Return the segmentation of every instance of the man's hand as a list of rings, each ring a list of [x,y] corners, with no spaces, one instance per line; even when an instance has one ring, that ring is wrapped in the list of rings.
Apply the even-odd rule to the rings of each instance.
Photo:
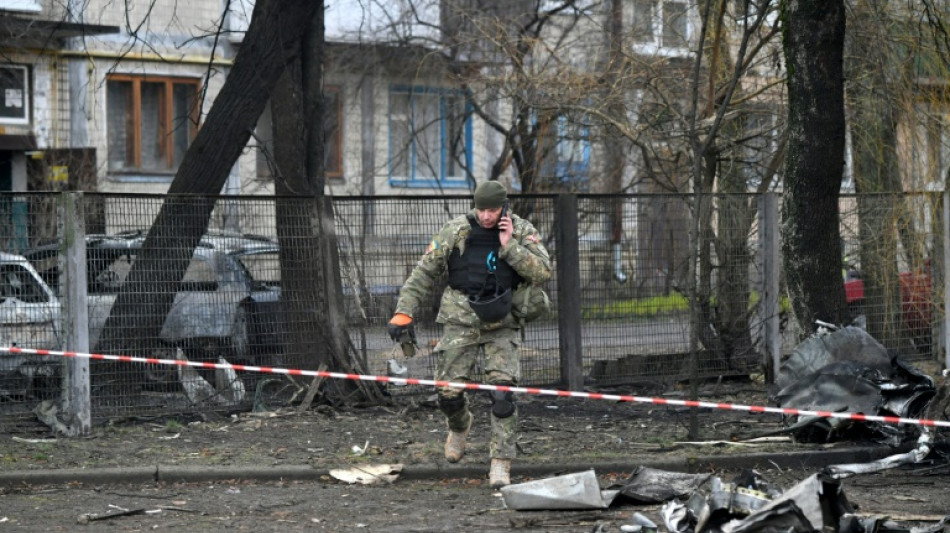
[[[500,217],[497,226],[499,230],[499,242],[502,247],[506,246],[512,237],[513,233],[513,226],[512,219],[507,214]]]
[[[416,338],[413,325],[412,317],[402,313],[396,313],[388,325],[388,332],[393,341],[402,344],[410,343],[416,345]]]

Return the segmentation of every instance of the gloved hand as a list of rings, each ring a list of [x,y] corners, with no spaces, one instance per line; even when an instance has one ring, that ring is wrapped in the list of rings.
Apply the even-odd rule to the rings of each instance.
[[[415,346],[416,340],[412,318],[408,315],[401,313],[396,313],[388,325],[388,332],[393,341],[401,344],[405,344],[409,343]]]

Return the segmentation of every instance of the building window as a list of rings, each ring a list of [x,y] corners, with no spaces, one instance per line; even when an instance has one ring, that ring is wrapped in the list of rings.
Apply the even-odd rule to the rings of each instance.
[[[325,145],[324,160],[326,177],[333,179],[343,179],[343,163],[342,90],[340,86],[330,85],[323,88],[324,100],[324,139]],[[274,149],[273,134],[274,123],[270,105],[267,105],[261,115],[256,126],[254,138],[257,142],[258,149],[257,158],[257,179],[273,180],[275,165],[273,158]]]
[[[415,87],[395,87],[390,90],[389,137],[390,185],[398,187],[467,187],[471,172],[471,111],[462,92],[457,90]]]
[[[0,10],[9,11],[13,11],[29,13],[40,13],[42,10],[39,0],[0,0]]]
[[[112,75],[107,78],[107,113],[109,172],[139,172],[172,173],[178,168],[190,143],[197,133],[199,113],[198,101],[199,83],[197,79]]]
[[[633,14],[632,33],[635,50],[642,53],[647,52],[682,54],[688,51],[688,46],[691,39],[692,25],[689,14],[689,5],[687,1],[665,0],[633,0]]]
[[[757,192],[762,185],[763,179],[767,178],[771,180],[766,190],[775,190],[779,181],[778,176],[770,175],[772,171],[770,167],[778,150],[777,127],[777,119],[775,114],[766,109],[762,109],[749,113],[741,118],[742,122],[735,141],[739,151],[735,162],[740,165],[740,170],[745,176],[749,192]]]
[[[585,192],[589,190],[589,170],[591,146],[589,125],[562,115],[547,119],[540,123],[538,142],[538,160],[540,164],[539,181],[540,190]]]
[[[30,117],[29,86],[29,72],[26,66],[7,65],[0,67],[0,91],[2,91],[2,101],[0,101],[0,123],[9,124],[28,124]]]
[[[323,130],[325,146],[325,170],[327,178],[338,179],[343,179],[342,132],[342,103],[341,88],[337,86],[326,86],[323,91],[324,102]]]
[[[765,9],[762,24],[766,27],[771,28],[776,24],[779,13],[779,7],[778,3],[771,0],[733,0],[733,12],[737,23],[752,24]]]
[[[906,179],[911,180],[905,185],[910,190],[943,190],[943,184],[950,170],[950,109],[940,101],[915,103],[910,119],[900,125],[900,129],[910,134],[899,135],[899,138],[908,140],[901,143],[900,154],[901,159],[907,162],[901,166]]]

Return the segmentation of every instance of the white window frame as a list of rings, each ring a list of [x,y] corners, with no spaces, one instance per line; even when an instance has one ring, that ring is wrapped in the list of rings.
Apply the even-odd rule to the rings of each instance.
[[[683,57],[691,54],[690,47],[693,43],[696,30],[697,13],[694,3],[688,0],[647,0],[650,4],[650,17],[652,28],[652,35],[648,36],[638,35],[632,35],[632,50],[637,54],[670,57]],[[670,46],[663,43],[664,26],[663,13],[664,4],[685,4],[686,32],[683,45],[679,46]],[[631,27],[635,28],[634,18],[638,14],[634,11],[630,16]]]
[[[741,25],[747,19],[750,24],[755,18],[759,8],[763,8],[768,10],[762,22],[763,26],[769,28],[775,25],[778,19],[779,11],[778,0],[750,0],[747,6],[744,0],[733,0],[733,11],[735,12],[736,22]],[[743,7],[747,8],[745,13],[741,12]]]

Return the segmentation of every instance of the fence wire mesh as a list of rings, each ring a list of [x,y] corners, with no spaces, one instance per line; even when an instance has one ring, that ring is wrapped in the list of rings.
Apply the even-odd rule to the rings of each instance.
[[[0,237],[4,243],[0,340],[4,345],[77,350],[67,324],[77,316],[63,271],[73,231],[70,216],[82,220],[89,351],[195,361],[239,363],[316,370],[329,349],[345,352],[351,371],[385,375],[388,359],[401,357],[386,332],[402,284],[442,224],[472,209],[469,196],[339,197],[328,199],[229,197],[177,200],[167,196],[83,194],[72,212],[64,194],[0,194]],[[562,224],[555,195],[513,196],[511,211],[531,221],[539,230],[556,272],[545,288],[555,306],[552,315],[527,326],[521,348],[522,385],[557,385],[566,373],[561,339],[566,332],[558,307],[560,291],[579,291],[581,367],[586,383],[595,386],[682,380],[691,377],[760,372],[765,355],[764,322],[782,312],[785,354],[794,349],[799,328],[787,314],[787,302],[773,310],[763,307],[765,257],[778,252],[762,240],[763,226],[779,223],[763,217],[759,195],[693,197],[689,195],[578,195],[576,233]],[[844,196],[841,203],[841,237],[847,301],[883,344],[913,358],[934,358],[941,314],[943,257],[941,194]],[[271,375],[95,361],[90,365],[93,418],[289,406],[305,394],[310,383]],[[35,425],[37,405],[63,397],[64,361],[52,357],[0,354],[0,423],[9,428]],[[436,322],[440,290],[415,312],[420,353],[408,363],[412,377],[431,378],[441,329]],[[556,243],[565,238],[577,240],[578,262],[565,261]],[[168,223],[151,250],[142,250],[146,237],[163,215]],[[579,287],[561,286],[563,271],[577,268]],[[424,387],[389,388],[392,394],[431,393]],[[151,270],[132,268],[142,256]],[[327,309],[341,309],[339,316],[318,316]],[[698,211],[705,225],[693,224]],[[332,232],[319,231],[332,220]]]
[[[841,231],[846,299],[854,315],[863,316],[869,333],[887,347],[911,360],[927,359],[938,352],[936,342],[940,334],[939,324],[943,306],[943,196],[938,193],[910,193],[901,195],[889,194],[848,195],[841,199]]]

